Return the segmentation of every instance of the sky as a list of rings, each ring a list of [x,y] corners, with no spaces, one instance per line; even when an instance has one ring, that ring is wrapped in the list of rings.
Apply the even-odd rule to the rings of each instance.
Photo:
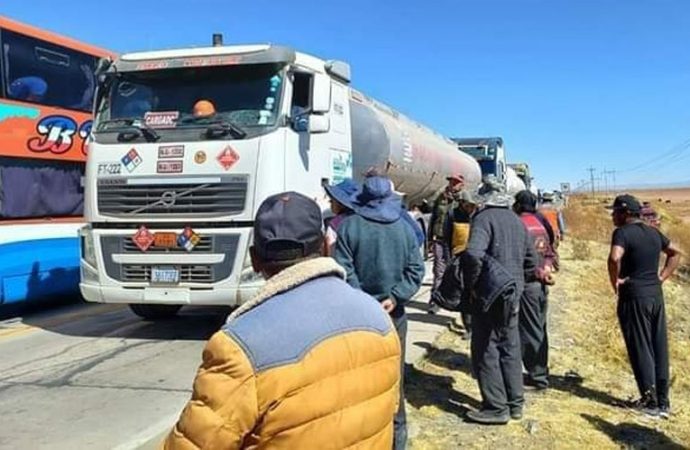
[[[225,43],[272,43],[285,45],[328,59],[340,59],[351,63],[354,87],[449,137],[502,136],[509,161],[528,161],[539,186],[551,190],[566,181],[574,188],[590,178],[589,167],[593,167],[597,185],[613,187],[613,175],[603,172],[615,170],[616,186],[690,182],[690,0],[457,0],[241,1],[188,0],[91,2],[71,0],[2,0],[1,15],[119,52],[208,45],[214,32],[223,32]]]

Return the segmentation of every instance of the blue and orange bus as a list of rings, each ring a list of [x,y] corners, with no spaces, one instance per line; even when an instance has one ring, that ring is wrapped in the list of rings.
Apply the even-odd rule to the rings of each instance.
[[[82,178],[84,173],[87,137],[91,128],[91,110],[96,83],[94,71],[100,57],[111,55],[108,51],[5,18],[0,19],[0,305],[24,301],[78,293],[79,271],[78,229],[82,226],[83,195]]]

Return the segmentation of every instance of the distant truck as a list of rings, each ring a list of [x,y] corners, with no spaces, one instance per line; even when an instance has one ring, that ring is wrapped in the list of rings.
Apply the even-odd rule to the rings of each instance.
[[[350,65],[339,61],[327,61],[285,47],[269,45],[207,47],[126,54],[100,65],[95,118],[90,139],[85,184],[85,215],[89,225],[82,230],[81,290],[87,301],[128,304],[135,313],[149,320],[174,315],[182,305],[239,305],[252,297],[263,281],[253,272],[249,256],[255,212],[266,197],[284,191],[299,191],[321,202],[324,212],[329,207],[322,186],[349,177],[359,179],[371,168],[389,176],[411,206],[433,199],[446,184],[447,175],[462,174],[468,186],[478,186],[482,178],[478,163],[445,137],[351,87]]]
[[[522,162],[518,163],[514,163],[508,164],[508,167],[512,169],[517,175],[524,184],[525,188],[531,191],[536,195],[538,194],[538,189],[535,182],[534,184],[534,179],[531,175],[530,170],[528,163]]]
[[[512,195],[526,188],[524,181],[520,179],[514,170],[507,164],[505,151],[502,138],[498,137],[488,137],[484,138],[455,138],[451,139],[457,144],[458,149],[468,154],[476,159],[480,166],[483,176],[493,175],[501,184],[505,186],[507,192]]]

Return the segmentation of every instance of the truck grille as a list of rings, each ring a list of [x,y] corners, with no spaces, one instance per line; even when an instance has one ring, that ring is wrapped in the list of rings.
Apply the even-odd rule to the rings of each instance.
[[[212,265],[183,265],[177,266],[180,271],[180,282],[197,283],[212,283],[214,280],[213,269]],[[144,265],[122,264],[122,276],[121,281],[126,282],[151,282],[151,265]]]
[[[180,283],[199,283],[204,284],[215,283],[227,279],[232,275],[240,239],[240,234],[218,234],[206,235],[202,234],[200,242],[191,252],[178,248],[173,249],[150,247],[146,252],[142,252],[133,244],[131,236],[101,236],[100,240],[105,269],[108,276],[114,280],[122,282],[135,282],[148,283],[151,279],[151,271],[154,264],[117,264],[113,259],[113,254],[128,254],[135,253],[143,255],[150,254],[160,255],[166,252],[170,254],[170,262],[164,265],[174,266],[180,268]],[[183,255],[189,253],[225,254],[224,262],[215,264],[184,264]]]
[[[248,176],[232,176],[221,177],[220,182],[199,183],[127,184],[127,179],[104,179],[98,181],[97,195],[98,209],[101,214],[116,217],[159,217],[169,215],[181,217],[216,216],[238,214],[244,212],[248,186]]]
[[[201,236],[199,242],[191,251],[191,253],[211,253],[213,252],[213,236]],[[153,245],[147,249],[146,253],[180,253],[185,254],[190,252],[180,247],[172,248],[163,248]],[[122,253],[142,253],[133,241],[131,237],[122,237]]]

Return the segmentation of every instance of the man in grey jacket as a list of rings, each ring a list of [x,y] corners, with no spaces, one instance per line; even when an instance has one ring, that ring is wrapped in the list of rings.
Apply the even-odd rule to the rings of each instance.
[[[486,254],[490,256],[514,278],[516,288],[511,295],[497,299],[487,311],[482,311],[478,308],[473,309],[473,315],[471,347],[473,369],[478,381],[483,404],[479,411],[471,411],[466,415],[469,420],[484,424],[506,424],[511,418],[520,420],[524,403],[521,354],[518,326],[519,301],[526,279],[534,279],[537,262],[536,252],[524,226],[520,220],[511,210],[513,199],[498,188],[489,186],[489,192],[484,195],[484,208],[473,217],[468,245],[463,257],[464,296],[477,297],[477,286]],[[479,305],[481,299],[472,298],[464,300],[473,305]]]

